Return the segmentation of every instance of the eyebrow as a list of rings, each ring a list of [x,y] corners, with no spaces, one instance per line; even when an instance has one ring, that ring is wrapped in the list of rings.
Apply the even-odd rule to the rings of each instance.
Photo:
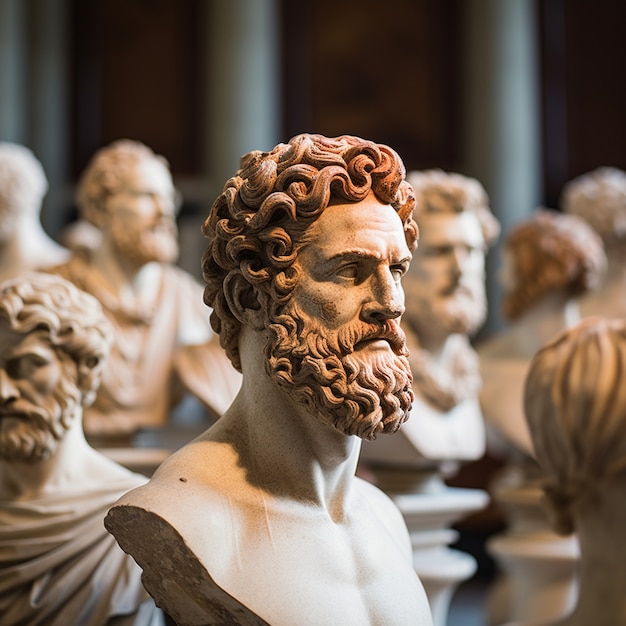
[[[382,260],[382,255],[378,253],[365,251],[361,249],[349,249],[337,253],[322,261],[322,265],[330,265],[338,261],[353,260],[365,260],[370,259],[378,261]],[[408,255],[395,262],[393,264],[409,262],[411,261],[411,255]]]

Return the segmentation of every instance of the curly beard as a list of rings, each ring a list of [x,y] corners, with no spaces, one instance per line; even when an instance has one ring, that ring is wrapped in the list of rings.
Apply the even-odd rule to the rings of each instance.
[[[452,294],[441,294],[437,296],[420,298],[416,309],[408,310],[405,316],[409,325],[418,328],[425,333],[431,328],[442,329],[451,334],[457,333],[471,336],[484,324],[487,314],[487,303],[483,285],[479,287],[457,287]]]
[[[19,399],[9,407],[5,407],[0,413],[0,458],[7,461],[17,461],[31,463],[47,459],[57,450],[59,443],[70,426],[81,398],[81,392],[73,382],[63,379],[53,392],[54,404],[51,411],[33,405],[28,401]]]
[[[268,374],[298,403],[304,403],[324,421],[344,434],[374,440],[379,433],[395,433],[408,418],[414,396],[411,386],[412,380],[404,334],[396,320],[389,320],[379,325],[360,322],[349,324],[334,332],[302,312],[295,303],[289,303],[268,326],[272,335],[266,348]],[[358,350],[358,343],[382,338],[389,342],[392,350]]]

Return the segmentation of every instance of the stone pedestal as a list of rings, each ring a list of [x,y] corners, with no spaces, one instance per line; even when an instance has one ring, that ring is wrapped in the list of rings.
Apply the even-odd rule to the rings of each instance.
[[[489,593],[487,610],[490,626],[496,626],[508,622],[547,622],[563,617],[575,607],[577,595],[576,568],[580,555],[578,542],[575,536],[564,537],[553,532],[549,527],[547,517],[541,505],[542,490],[536,486],[499,486],[493,493],[494,500],[503,510],[509,526],[506,532],[491,539],[487,545],[487,550],[496,561],[501,572]]]
[[[480,490],[447,487],[438,472],[430,473],[417,470],[399,470],[374,468],[372,472],[376,476],[377,484],[393,498],[403,515],[411,536],[414,567],[426,591],[432,611],[434,626],[446,626],[450,599],[458,585],[472,576],[476,569],[476,563],[472,555],[448,548],[458,538],[458,532],[450,528],[453,523],[486,506],[489,500],[488,494]]]

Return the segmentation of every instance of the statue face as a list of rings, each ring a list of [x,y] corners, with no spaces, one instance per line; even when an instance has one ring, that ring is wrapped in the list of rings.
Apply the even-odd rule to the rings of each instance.
[[[345,434],[371,438],[382,432],[394,432],[407,417],[413,397],[404,336],[399,325],[399,317],[405,308],[401,281],[411,258],[400,219],[392,207],[381,203],[371,194],[364,202],[329,206],[307,233],[307,243],[300,252],[297,261],[298,281],[290,301],[269,328],[276,336],[269,349],[270,374],[298,401],[306,403],[324,420]]]
[[[485,243],[479,220],[472,212],[454,213],[425,214],[418,222],[420,233],[419,245],[411,269],[404,282],[407,299],[407,311],[404,319],[420,333],[428,333],[429,328],[444,329],[451,333],[471,334],[484,322],[486,313],[485,278]]]
[[[110,236],[118,252],[123,259],[135,262],[139,266],[153,261],[174,262],[178,254],[176,220],[175,191],[169,171],[162,163],[155,159],[146,159],[137,163],[126,171],[123,188],[107,199],[108,226],[110,231]]]
[[[70,424],[81,396],[76,384],[76,366],[68,357],[60,358],[58,353],[49,343],[47,331],[37,331],[27,334],[14,332],[4,324],[0,324],[0,459],[31,462],[46,459],[56,450],[58,443]]]

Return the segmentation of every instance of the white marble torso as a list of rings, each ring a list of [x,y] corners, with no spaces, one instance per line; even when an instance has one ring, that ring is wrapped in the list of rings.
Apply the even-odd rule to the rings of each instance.
[[[119,533],[126,517],[140,514],[150,525],[157,515],[181,535],[203,570],[214,582],[212,591],[224,606],[226,593],[242,605],[250,624],[257,616],[272,625],[373,624],[430,624],[431,620],[423,588],[412,568],[410,542],[400,512],[382,492],[357,478],[352,486],[350,512],[341,519],[333,520],[328,512],[306,503],[279,497],[249,483],[230,446],[200,438],[165,462],[147,486],[134,491],[120,500],[107,519],[121,544],[128,540],[138,561],[151,558],[148,549],[143,555],[136,550],[140,539]],[[174,618],[186,623],[207,624],[218,618],[189,600],[195,591],[164,588],[161,575],[144,574],[144,581],[149,590]],[[159,495],[164,491],[171,495],[166,499]]]

